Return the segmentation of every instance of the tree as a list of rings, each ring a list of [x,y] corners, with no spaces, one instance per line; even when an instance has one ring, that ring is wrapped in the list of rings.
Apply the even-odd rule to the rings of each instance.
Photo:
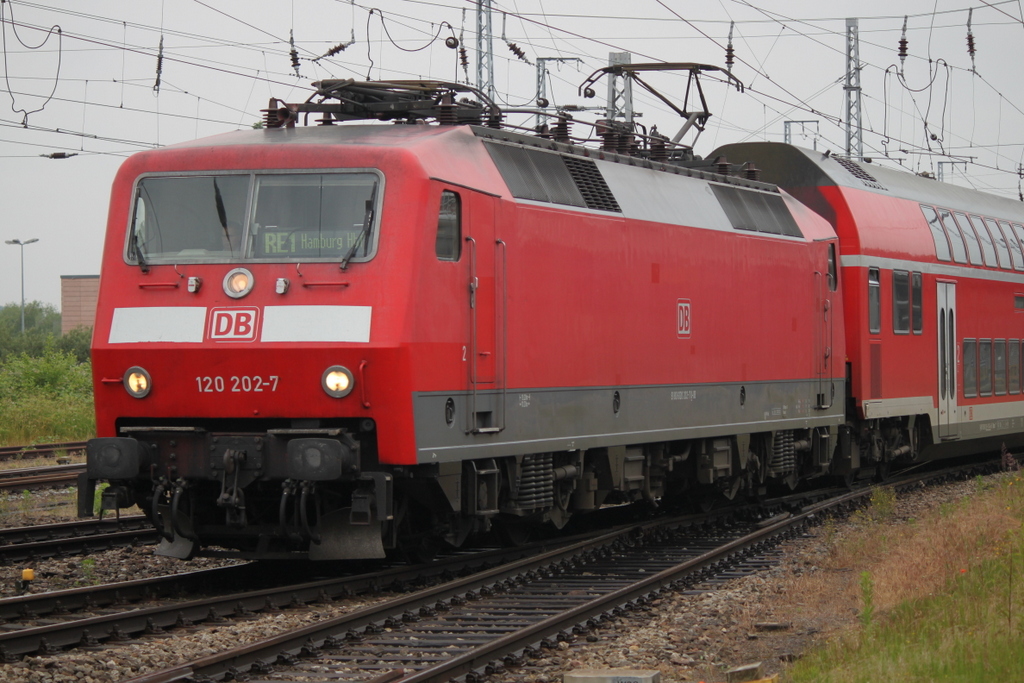
[[[48,349],[73,354],[80,363],[89,360],[89,346],[91,335],[91,328],[71,330],[67,335],[61,336],[61,316],[54,306],[37,301],[32,301],[25,304],[25,333],[21,334],[21,306],[17,302],[0,307],[0,362],[11,356],[25,354],[31,357],[41,357]]]

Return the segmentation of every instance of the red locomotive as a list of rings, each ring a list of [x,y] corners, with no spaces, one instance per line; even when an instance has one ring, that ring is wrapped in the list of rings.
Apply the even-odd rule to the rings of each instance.
[[[786,146],[733,146],[711,156],[757,161],[776,185],[747,178],[753,170],[677,157],[656,134],[640,139],[606,121],[602,150],[572,144],[565,116],[545,137],[503,130],[499,109],[467,86],[435,82],[371,83],[323,81],[311,101],[267,110],[267,126],[135,155],[123,165],[114,183],[93,344],[98,431],[80,486],[80,515],[90,515],[95,482],[106,480],[105,509],[140,504],[164,536],[159,553],[180,557],[227,553],[250,558],[354,559],[463,540],[496,527],[513,534],[535,523],[565,524],[572,515],[615,503],[659,499],[670,494],[735,496],[824,474],[847,474],[902,458],[928,457],[936,444],[967,452],[1019,441],[1023,295],[1013,293],[1024,265],[1020,204],[898,173],[867,172],[857,164]],[[971,241],[961,220],[976,230],[1007,227]],[[312,111],[327,125],[294,126]]]

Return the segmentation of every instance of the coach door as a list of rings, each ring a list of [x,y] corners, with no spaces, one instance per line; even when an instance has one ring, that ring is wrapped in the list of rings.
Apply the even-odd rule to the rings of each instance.
[[[470,326],[466,357],[470,396],[467,431],[474,433],[495,433],[504,428],[503,378],[498,377],[504,370],[499,358],[501,337],[498,333],[499,310],[502,306],[503,297],[499,288],[504,286],[504,243],[495,239],[496,200],[492,196],[466,190],[464,208],[465,244],[468,260],[468,302],[470,309]]]
[[[954,439],[959,437],[959,423],[957,407],[957,364],[955,283],[939,281],[937,285],[938,339],[938,390],[939,435],[941,439]]]

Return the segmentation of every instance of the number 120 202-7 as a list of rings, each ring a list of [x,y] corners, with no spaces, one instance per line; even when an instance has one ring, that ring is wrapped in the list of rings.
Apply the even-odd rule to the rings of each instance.
[[[260,376],[233,376],[229,377],[213,376],[196,377],[197,386],[200,393],[218,393],[225,392],[246,393],[253,392],[276,391],[280,377],[271,375],[265,378]]]

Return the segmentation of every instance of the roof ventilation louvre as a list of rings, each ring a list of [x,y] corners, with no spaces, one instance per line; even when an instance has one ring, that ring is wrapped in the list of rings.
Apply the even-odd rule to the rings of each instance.
[[[589,209],[617,212],[621,212],[621,209],[594,161],[570,156],[563,156],[562,158]]]
[[[881,184],[859,164],[852,160],[844,157],[832,156],[831,158],[845,168],[852,175],[862,181],[863,184],[874,189],[884,190],[888,189]]]

